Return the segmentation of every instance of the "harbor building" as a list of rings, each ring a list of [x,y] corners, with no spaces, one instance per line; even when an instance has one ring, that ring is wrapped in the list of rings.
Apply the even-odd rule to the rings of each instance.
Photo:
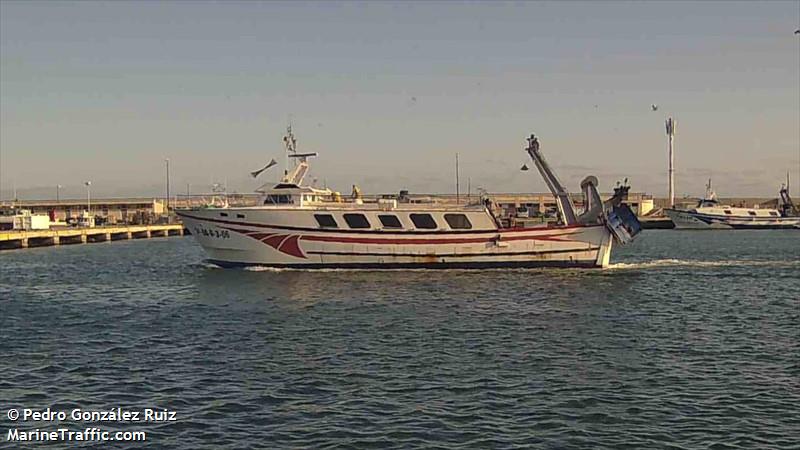
[[[111,224],[121,223],[132,224],[145,224],[154,222],[158,216],[163,215],[165,211],[163,199],[145,198],[116,198],[112,199],[92,199],[89,204],[92,216],[99,218],[101,222]],[[79,220],[87,209],[87,199],[63,199],[61,200],[26,200],[0,205],[5,209],[12,209],[28,211],[33,215],[48,215],[52,223],[66,223]]]

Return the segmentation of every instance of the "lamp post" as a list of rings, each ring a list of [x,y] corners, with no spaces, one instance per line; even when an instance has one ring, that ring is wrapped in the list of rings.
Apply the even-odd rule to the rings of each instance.
[[[56,187],[57,199],[57,203],[60,203],[60,190],[63,186],[59,184],[58,183]]]
[[[169,158],[165,158],[166,168],[166,196],[165,200],[166,210],[165,210],[168,216],[169,214],[170,192],[170,178],[169,165],[170,161]]]
[[[90,213],[91,209],[91,198],[90,191],[91,181],[85,181],[84,184],[87,188],[87,213]]]
[[[459,204],[460,197],[459,180],[459,170],[458,157],[458,153],[456,153],[455,158],[455,168],[456,200],[456,204]]]

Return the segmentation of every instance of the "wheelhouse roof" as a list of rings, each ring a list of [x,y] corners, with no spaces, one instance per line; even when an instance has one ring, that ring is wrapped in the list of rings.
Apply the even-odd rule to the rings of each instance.
[[[263,185],[256,190],[256,192],[266,195],[276,195],[299,194],[331,195],[332,191],[328,189],[318,189],[308,186],[301,186],[291,183],[280,183],[273,185]]]

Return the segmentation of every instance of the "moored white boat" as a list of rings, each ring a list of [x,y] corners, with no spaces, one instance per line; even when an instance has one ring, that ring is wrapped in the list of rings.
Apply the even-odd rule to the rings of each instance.
[[[670,218],[678,229],[788,229],[800,227],[800,218],[785,186],[781,188],[780,195],[781,210],[765,208],[746,208],[720,204],[713,190],[709,179],[704,199],[700,200],[695,208],[687,209],[678,209],[672,208],[664,209],[664,213]]]
[[[443,205],[432,203],[410,203],[397,198],[365,202],[357,194],[348,200],[327,189],[319,189],[301,184],[308,170],[308,160],[314,153],[299,154],[294,150],[295,140],[290,131],[285,140],[289,154],[297,164],[276,186],[259,188],[262,195],[259,206],[243,207],[212,207],[177,210],[178,214],[209,256],[209,261],[224,267],[256,265],[261,266],[303,268],[439,268],[528,267],[604,267],[608,265],[613,242],[628,243],[641,230],[638,220],[623,202],[629,188],[624,186],[616,190],[615,196],[604,202],[598,197],[596,177],[587,177],[582,184],[585,208],[582,214],[577,214],[571,199],[541,155],[537,138],[530,136],[527,149],[557,200],[560,217],[559,225],[527,228],[501,226],[489,201],[468,205]]]

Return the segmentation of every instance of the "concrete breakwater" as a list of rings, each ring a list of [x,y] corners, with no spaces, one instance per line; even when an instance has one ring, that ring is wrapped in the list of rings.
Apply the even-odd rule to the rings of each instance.
[[[60,245],[117,241],[115,240],[137,239],[157,237],[182,236],[189,233],[182,224],[168,224],[166,225],[153,225],[119,226],[87,228],[64,228],[44,230],[8,230],[0,231],[0,250]]]

